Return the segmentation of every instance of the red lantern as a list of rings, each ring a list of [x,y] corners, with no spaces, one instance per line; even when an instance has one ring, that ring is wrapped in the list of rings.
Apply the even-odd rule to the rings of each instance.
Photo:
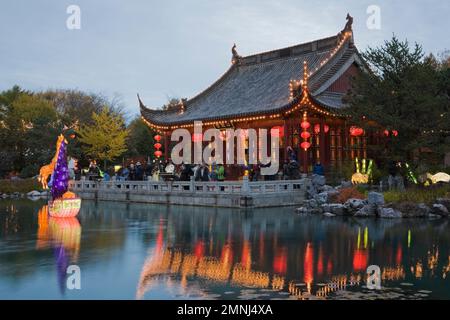
[[[398,131],[396,130],[392,130],[392,135],[396,137],[398,136]]]
[[[309,129],[310,127],[310,123],[308,121],[305,121],[301,122],[301,128],[305,130]]]
[[[301,146],[301,149],[302,147],[305,151],[310,148],[311,145],[312,144],[306,141],[305,141],[303,142],[302,142],[300,146]]]
[[[192,141],[195,142],[201,142],[203,139],[203,135],[200,133],[201,134],[195,133],[192,136]]]
[[[317,134],[321,133],[320,132],[320,124],[315,124],[314,128],[314,132]],[[324,127],[324,132],[327,133],[329,132],[329,126],[325,124]]]
[[[364,130],[361,128],[355,126],[351,126],[353,127],[350,127],[350,133],[351,135],[356,137],[360,136],[364,134]]]
[[[389,131],[388,130],[384,130],[384,134],[387,138],[389,135]]]
[[[162,156],[162,152],[159,150],[158,150],[154,152],[154,155],[159,158],[160,157]]]
[[[155,141],[159,142],[161,140],[161,136],[159,135],[155,135],[154,138]]]
[[[155,143],[154,146],[156,150],[157,148],[157,150],[161,148],[162,147],[161,143]]]
[[[306,140],[310,138],[311,135],[308,131],[304,131],[301,133],[301,137]]]
[[[270,132],[272,137],[283,137],[284,135],[284,128],[281,126],[276,126],[272,128]]]

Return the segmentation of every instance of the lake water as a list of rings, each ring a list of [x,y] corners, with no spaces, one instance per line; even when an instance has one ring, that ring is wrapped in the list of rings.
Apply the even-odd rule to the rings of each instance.
[[[248,211],[216,208],[202,208],[84,201],[79,216],[70,220],[53,219],[47,216],[45,202],[25,200],[0,200],[0,299],[348,299],[450,299],[450,226],[447,220],[398,220],[307,217],[295,215],[293,208],[260,209]],[[381,290],[373,290],[366,288],[366,270],[369,265],[379,265],[381,272]],[[66,272],[68,265],[78,265],[81,271],[81,290],[68,290],[67,283],[70,276]]]

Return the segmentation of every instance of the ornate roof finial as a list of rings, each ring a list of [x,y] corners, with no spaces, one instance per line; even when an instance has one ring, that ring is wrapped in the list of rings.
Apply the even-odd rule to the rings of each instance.
[[[349,31],[351,32],[352,30],[353,18],[348,12],[346,18],[347,21],[345,26],[343,30],[343,32],[347,32]]]
[[[353,45],[354,42],[353,37],[353,29],[352,31],[353,18],[348,12],[346,18],[347,21],[345,25],[343,30],[338,34],[339,39],[339,43],[347,38],[350,38],[350,45]]]
[[[241,57],[237,52],[236,47],[237,47],[235,43],[234,44],[231,50],[232,52],[232,61],[231,59],[232,64],[236,64],[241,58]]]

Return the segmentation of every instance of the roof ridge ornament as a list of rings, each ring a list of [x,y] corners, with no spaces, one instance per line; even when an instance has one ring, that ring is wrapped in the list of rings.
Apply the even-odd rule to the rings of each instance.
[[[239,55],[236,49],[237,47],[235,43],[234,42],[232,49],[231,48],[232,54],[232,61],[231,59],[232,64],[236,64],[239,63],[242,57]]]
[[[340,42],[345,39],[345,38],[350,37],[350,44],[354,45],[352,44],[354,43],[353,38],[353,32],[352,28],[353,22],[353,18],[348,12],[346,18],[347,21],[345,25],[343,30],[339,32],[338,37]]]

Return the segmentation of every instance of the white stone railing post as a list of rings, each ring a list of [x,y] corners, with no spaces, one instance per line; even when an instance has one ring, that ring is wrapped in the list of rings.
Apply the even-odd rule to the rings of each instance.
[[[191,192],[195,192],[195,178],[194,176],[190,176],[190,180],[189,189]]]
[[[249,185],[249,180],[248,176],[244,176],[242,182],[242,188],[241,193],[249,193],[250,190]]]

